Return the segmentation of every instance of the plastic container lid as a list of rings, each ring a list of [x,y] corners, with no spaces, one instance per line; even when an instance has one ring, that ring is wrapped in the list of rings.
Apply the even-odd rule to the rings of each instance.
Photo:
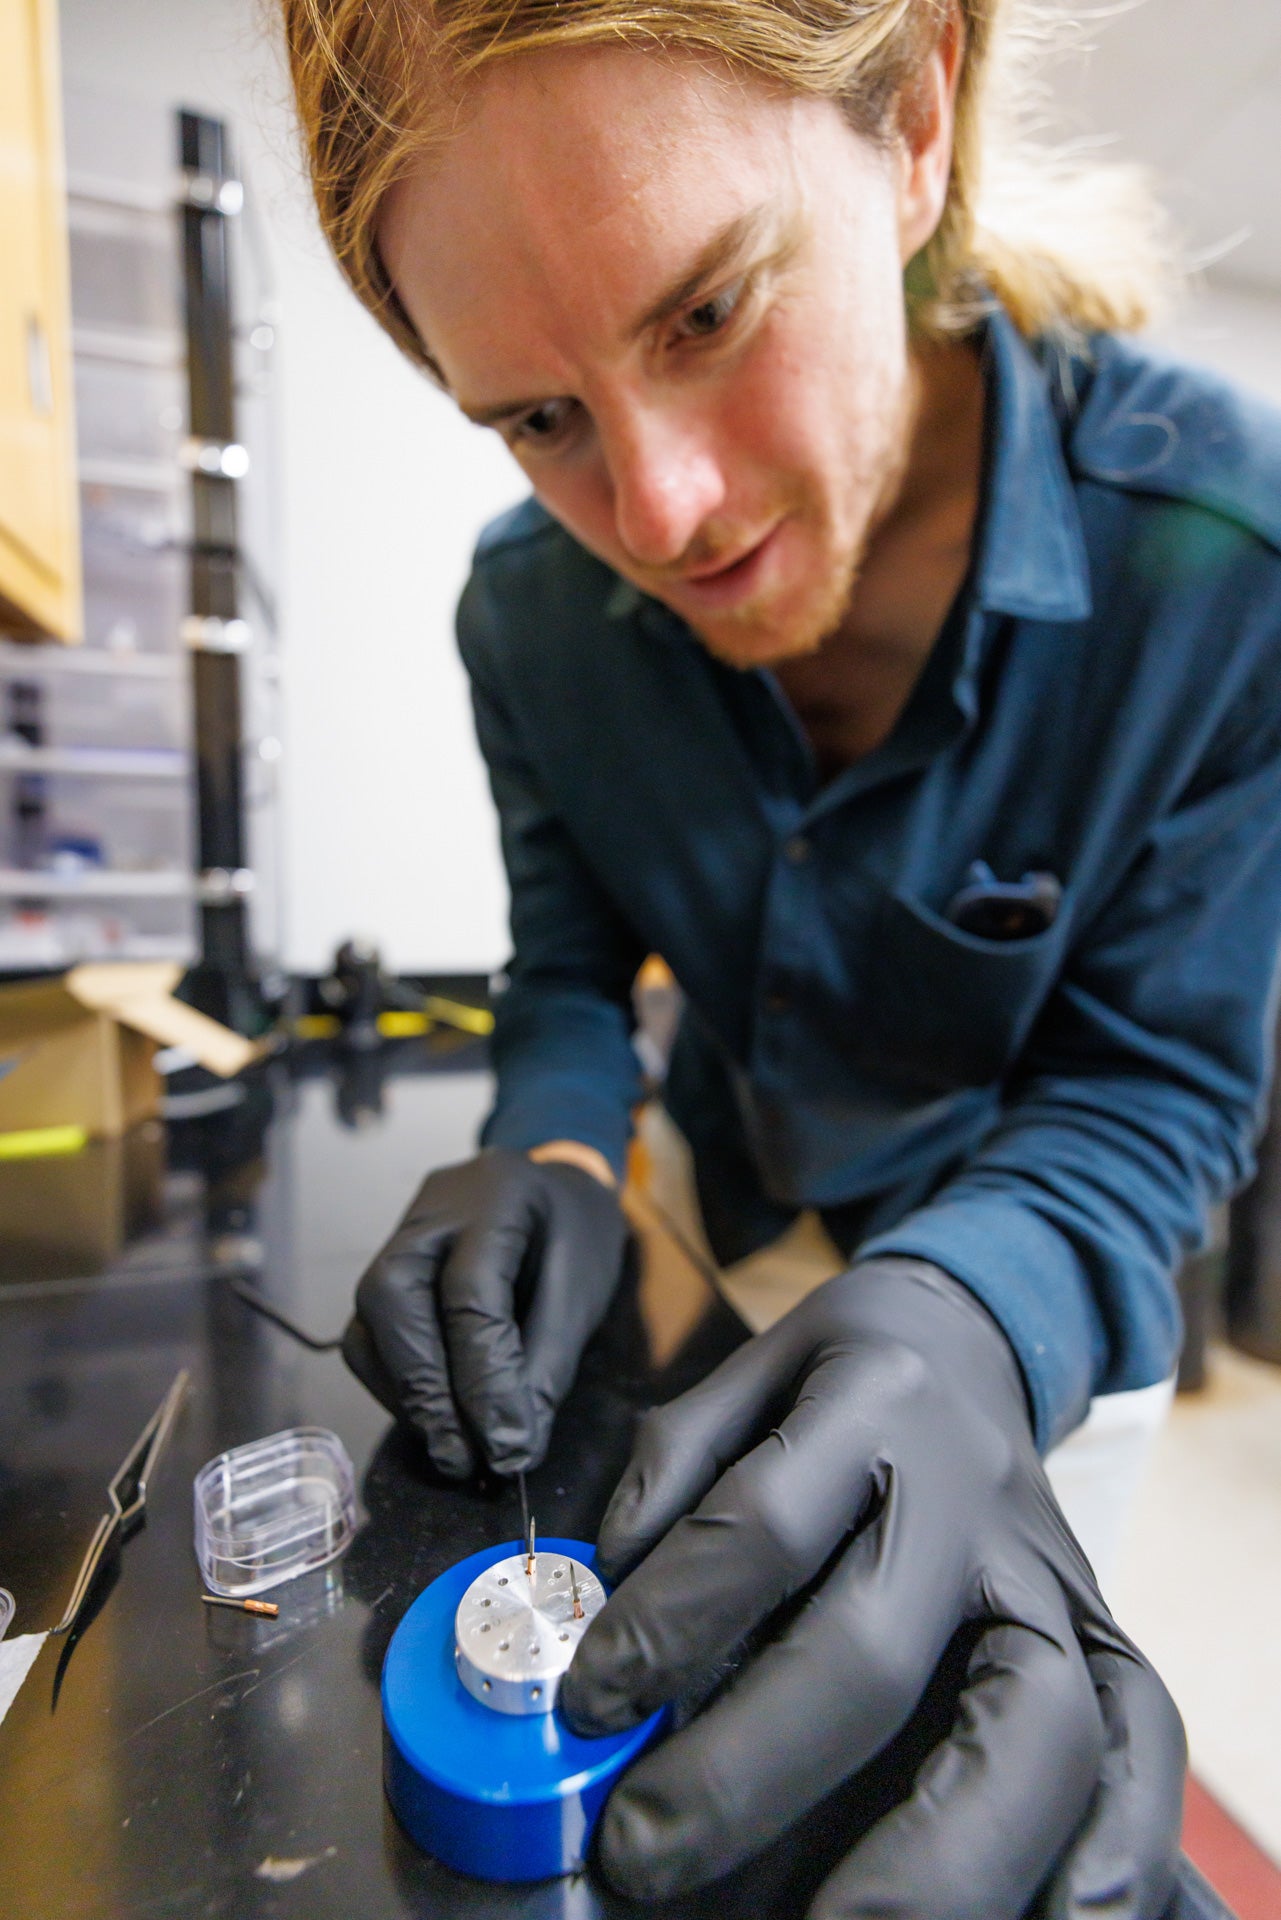
[[[220,1454],[201,1469],[194,1481],[195,1549],[206,1583],[215,1592],[231,1596],[251,1595],[327,1563],[348,1546],[355,1528],[354,1471],[339,1437],[320,1427],[295,1427]]]

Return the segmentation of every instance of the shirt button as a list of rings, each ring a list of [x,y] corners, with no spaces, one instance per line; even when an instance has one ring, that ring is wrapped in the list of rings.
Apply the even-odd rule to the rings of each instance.
[[[795,867],[801,865],[810,859],[813,850],[811,841],[805,835],[795,835],[787,840],[784,849],[786,860]]]

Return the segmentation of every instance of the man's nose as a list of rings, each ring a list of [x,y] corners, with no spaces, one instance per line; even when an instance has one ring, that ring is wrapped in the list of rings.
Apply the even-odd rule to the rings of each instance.
[[[656,412],[630,417],[613,436],[606,450],[614,496],[614,515],[617,534],[629,557],[647,568],[669,567],[680,560],[706,522],[720,510],[725,498],[724,474],[709,433],[694,421]]]

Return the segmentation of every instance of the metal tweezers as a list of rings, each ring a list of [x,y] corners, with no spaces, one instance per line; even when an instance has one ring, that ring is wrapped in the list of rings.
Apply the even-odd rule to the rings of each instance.
[[[130,1537],[145,1520],[147,1485],[168,1439],[189,1381],[189,1371],[183,1368],[177,1376],[107,1487],[110,1506],[99,1522],[79,1572],[62,1620],[52,1631],[56,1635],[72,1630],[85,1604],[105,1555]]]

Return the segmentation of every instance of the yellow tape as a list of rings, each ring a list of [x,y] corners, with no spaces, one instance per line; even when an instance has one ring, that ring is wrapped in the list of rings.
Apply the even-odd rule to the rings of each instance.
[[[377,1029],[382,1036],[394,1038],[422,1035],[439,1023],[473,1035],[486,1036],[493,1031],[493,1015],[487,1010],[439,996],[428,996],[424,1001],[422,1011],[390,1010],[377,1016]],[[294,1037],[305,1040],[335,1037],[341,1030],[341,1021],[332,1014],[312,1014],[298,1017],[293,1024]]]
[[[493,1031],[494,1018],[490,1010],[472,1006],[439,996],[429,995],[423,1000],[424,1013],[430,1018],[472,1034],[487,1036]]]
[[[379,1015],[376,1022],[379,1033],[385,1037],[393,1038],[423,1035],[433,1023],[424,1014],[406,1010],[390,1010]]]
[[[88,1144],[89,1135],[84,1127],[72,1125],[59,1126],[13,1131],[0,1133],[0,1161],[76,1154]]]

